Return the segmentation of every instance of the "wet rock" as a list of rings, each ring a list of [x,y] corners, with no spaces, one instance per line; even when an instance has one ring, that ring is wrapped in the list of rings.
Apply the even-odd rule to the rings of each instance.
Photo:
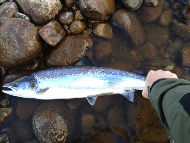
[[[0,4],[2,4],[6,2],[8,0],[0,0]]]
[[[112,39],[113,35],[111,26],[107,23],[96,23],[93,28],[93,33],[98,36],[105,38]]]
[[[13,129],[16,134],[17,138],[22,141],[26,141],[31,140],[34,138],[34,133],[33,135],[31,124],[28,122],[15,120],[11,122],[12,125],[11,125]]]
[[[39,68],[41,63],[40,59],[37,59],[31,66],[31,70],[35,70]]]
[[[0,95],[0,106],[7,107],[9,104],[9,98],[8,98],[5,96]]]
[[[163,12],[162,13],[159,19],[159,23],[164,26],[168,26],[171,22],[173,14],[173,11],[171,10],[166,10]]]
[[[36,26],[35,26],[31,23],[25,20],[18,18],[10,18],[1,26],[0,31],[0,63],[3,67],[12,68],[29,64],[35,60],[35,59],[41,55],[42,51],[40,40]]]
[[[21,0],[17,0],[17,2],[26,15],[28,15],[34,23],[38,25],[42,25],[46,24],[50,21],[55,19],[58,15],[60,12],[62,8],[62,4],[61,4],[60,0],[50,0],[52,1],[46,0],[37,1],[31,0],[24,0],[26,1]]]
[[[125,117],[125,113],[121,106],[114,106],[109,109],[107,117],[109,125],[111,125],[109,126],[118,132],[121,133],[123,133],[123,131],[127,129],[127,126]]]
[[[190,43],[186,43],[182,48],[181,52],[183,65],[190,66],[190,55],[189,57],[190,53]]]
[[[159,0],[145,0],[144,3],[146,6],[151,6],[156,7],[158,4]]]
[[[85,114],[82,116],[81,123],[82,121],[81,125],[82,123],[81,127],[82,125],[82,130],[84,134],[90,133],[89,132],[94,125],[95,127],[95,119],[93,115],[87,114]]]
[[[163,7],[164,1],[165,0],[159,0],[158,3],[159,4],[155,7],[153,7],[141,6],[138,10],[138,17],[140,20],[141,21],[149,23],[151,23],[157,20],[159,17],[161,13]]]
[[[145,36],[140,24],[140,23],[137,18],[134,12],[124,11],[126,10],[121,9],[119,10],[115,13],[112,16],[111,22],[115,25],[122,29],[126,32],[127,36],[128,34],[134,44],[139,45],[143,44],[145,40]]]
[[[36,138],[35,140],[23,142],[24,143],[39,143],[39,142]]]
[[[27,120],[29,119],[36,108],[38,104],[38,101],[36,100],[30,100],[32,99],[28,100],[24,99],[19,99],[16,109],[16,113],[20,120]]]
[[[52,112],[45,112],[43,113],[42,113],[35,115],[33,121],[33,125],[34,131],[37,137],[40,141],[41,142],[45,143],[46,142],[56,143],[59,142],[65,142],[68,133],[67,132],[67,124],[66,126],[65,121],[59,114]]]
[[[0,25],[1,25],[9,19],[9,18],[14,17],[14,15],[17,11],[18,13],[18,10],[17,5],[13,2],[6,2],[0,6]]]
[[[187,40],[189,40],[190,38],[190,26],[186,25],[182,23],[176,22],[174,22],[172,29],[173,32],[179,36],[179,37],[184,38]]]
[[[76,11],[74,20],[75,19],[76,20],[80,20],[80,21],[84,20],[84,18],[81,13],[80,10]]]
[[[79,4],[80,10],[82,14],[82,15],[90,19],[99,21],[103,21],[109,17],[113,12],[115,8],[115,1],[113,0],[97,0],[99,1],[95,0],[79,0]]]
[[[52,141],[53,143],[57,143],[58,141],[59,140],[63,142],[68,138],[68,141],[71,141],[75,139],[74,134],[77,121],[76,120],[76,110],[72,109],[69,108],[65,102],[59,101],[48,101],[40,104],[34,114],[33,123],[33,128],[36,135],[41,142],[45,142]]]
[[[87,50],[85,56],[86,56],[91,60],[93,60],[94,56],[94,52],[91,50]]]
[[[183,8],[182,13],[184,18],[189,22],[190,22],[190,8],[187,6]]]
[[[72,36],[67,36],[58,46],[57,48],[53,50],[48,54],[46,58],[47,64],[48,64],[53,67],[64,66],[72,65],[73,64],[78,61],[84,56],[86,49],[92,46],[92,42],[90,38],[90,37],[82,35],[70,35]]]
[[[95,105],[92,106],[92,108],[94,111],[99,113],[106,112],[106,110],[110,107],[113,100],[114,99],[110,96],[101,96],[97,98]]]
[[[30,21],[30,18],[26,15],[19,12],[16,12],[14,15],[15,18],[20,18],[24,19],[28,21]]]
[[[170,7],[174,10],[176,10],[180,7],[181,3],[180,2],[176,2]]]
[[[64,12],[60,14],[58,19],[61,24],[66,25],[71,24],[69,23],[73,22],[74,17],[74,13],[71,11],[68,11]]]
[[[82,59],[75,63],[75,65],[88,66],[93,66],[92,62],[91,62],[87,56],[84,56]]]
[[[73,7],[77,4],[78,0],[64,0],[66,7],[66,8],[71,9],[73,8],[71,7]]]
[[[3,143],[15,143],[16,142],[16,138],[15,134],[12,130],[12,128],[8,127],[9,128],[4,128],[2,129],[1,127],[0,136],[0,142]]]
[[[89,36],[87,35],[91,34],[92,30],[92,29],[93,28],[85,28],[83,31],[83,35]]]
[[[40,29],[39,34],[43,39],[46,42],[50,45],[53,46],[57,46],[65,36],[66,34],[66,33],[63,29],[61,25],[56,21],[52,21],[50,22],[46,25],[41,28],[43,29]]]
[[[85,27],[84,23],[78,20],[76,20],[72,22],[69,28],[70,32],[73,34],[78,34],[82,32],[85,28]]]
[[[125,6],[127,8],[131,10],[134,10],[140,7],[143,1],[144,0],[121,0],[122,2]]]
[[[4,122],[4,121],[7,116],[11,114],[12,110],[12,108],[0,108],[0,123]]]
[[[96,45],[95,50],[95,58],[99,60],[100,60],[111,54],[111,53],[113,49],[113,45],[108,41],[104,41],[100,42]]]
[[[158,54],[158,52],[154,45],[152,43],[148,42],[146,42],[143,46],[142,53],[147,59],[151,59],[155,58]]]
[[[167,42],[170,36],[170,32],[168,28],[167,27],[163,27],[154,25],[148,25],[144,26],[145,31],[147,40],[151,42],[155,47],[159,47]]]

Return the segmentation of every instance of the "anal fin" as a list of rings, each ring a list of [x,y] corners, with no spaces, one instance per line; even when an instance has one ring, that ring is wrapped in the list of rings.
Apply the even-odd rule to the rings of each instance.
[[[135,90],[131,90],[126,92],[121,93],[121,95],[122,95],[130,101],[133,102],[134,100],[134,94]]]
[[[88,96],[86,97],[87,101],[91,104],[89,105],[94,105],[96,101],[97,97],[95,96]]]

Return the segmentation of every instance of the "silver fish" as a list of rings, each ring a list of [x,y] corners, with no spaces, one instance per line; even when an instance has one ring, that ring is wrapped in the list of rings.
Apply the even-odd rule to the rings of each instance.
[[[110,68],[78,66],[79,67],[66,67],[50,69],[39,71],[31,74],[27,76],[22,77],[12,82],[3,85],[4,90],[3,88],[2,92],[15,96],[25,98],[31,98],[48,100],[53,99],[62,99],[81,98],[86,97],[88,101],[91,105],[94,105],[96,100],[97,96],[102,95],[121,94],[129,100],[133,102],[134,96],[134,90],[143,90],[145,83],[145,77],[129,72]]]

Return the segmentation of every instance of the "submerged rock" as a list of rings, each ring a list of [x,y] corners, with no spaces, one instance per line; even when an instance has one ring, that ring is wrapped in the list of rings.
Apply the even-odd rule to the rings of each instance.
[[[7,116],[11,114],[12,110],[12,108],[0,108],[0,123],[4,122],[4,120]]]
[[[123,9],[119,9],[121,10],[116,11],[112,16],[111,22],[115,25],[124,30],[126,33],[131,39],[134,44],[139,45],[143,44],[145,40],[145,35],[143,31],[140,23],[137,18],[135,13],[134,12],[130,12]]]
[[[39,36],[38,35],[37,27],[31,23],[25,20],[18,18],[10,18],[1,26],[0,31],[0,64],[4,67],[10,68],[14,68],[19,66],[23,66],[32,63],[36,58],[40,56],[42,52],[42,48]]]
[[[68,11],[64,12],[60,14],[58,19],[61,24],[66,25],[70,24],[74,19],[74,13],[71,11]]]
[[[182,48],[181,53],[183,65],[188,66],[190,66],[190,55],[189,57],[190,53],[190,43],[186,43]]]
[[[62,4],[61,4],[60,0],[42,0],[38,1],[34,0],[16,0],[19,5],[26,15],[28,15],[34,23],[38,25],[42,25],[46,24],[50,21],[55,19],[58,15],[60,12],[62,8]]]
[[[7,2],[3,4],[0,6],[0,25],[1,25],[9,19],[9,18],[14,17],[14,14],[19,11],[18,10],[16,3],[12,2]]]
[[[46,58],[47,64],[48,64],[53,67],[66,66],[71,65],[80,60],[84,55],[86,51],[86,49],[92,46],[92,42],[90,38],[90,37],[82,35],[70,35],[72,36],[67,36],[58,46],[57,48],[53,50],[48,54]]]
[[[168,26],[171,22],[173,14],[173,11],[171,10],[167,10],[163,11],[159,19],[160,24],[164,26]]]
[[[113,0],[97,0],[99,1],[95,0],[79,0],[79,4],[80,10],[82,15],[90,19],[98,21],[103,21],[109,17],[113,12],[115,8],[115,1]]]
[[[69,29],[71,33],[72,34],[78,34],[82,32],[85,28],[85,24],[82,22],[78,20],[76,20],[72,22],[69,28]]]
[[[164,0],[159,0],[158,3],[159,4],[155,7],[149,6],[150,7],[144,6],[142,6],[139,8],[137,14],[138,12],[138,17],[140,20],[141,21],[149,23],[151,23],[155,21],[159,18],[160,14],[161,14],[164,3]]]
[[[122,2],[125,6],[127,8],[131,10],[134,10],[140,7],[143,1],[144,0],[121,0]]]

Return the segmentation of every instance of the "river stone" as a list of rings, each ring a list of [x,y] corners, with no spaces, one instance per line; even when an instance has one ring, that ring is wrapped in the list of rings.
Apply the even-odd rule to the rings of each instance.
[[[71,11],[67,11],[62,13],[61,13],[58,18],[59,22],[64,25],[68,25],[69,24],[73,21],[74,17],[74,13]]]
[[[173,14],[173,11],[171,10],[167,10],[163,11],[159,19],[159,23],[164,26],[168,26],[171,22]]]
[[[183,65],[190,66],[190,55],[189,57],[190,53],[190,42],[188,43],[186,43],[182,48],[181,53]]]
[[[125,6],[127,8],[131,10],[134,10],[140,7],[143,1],[144,0],[121,0],[122,2]]]
[[[145,45],[144,43],[142,47],[142,52],[143,56],[144,56],[148,59],[152,59],[156,57],[158,55],[158,51],[153,44],[147,41],[146,43],[145,41]]]
[[[80,10],[82,15],[90,19],[98,21],[103,21],[109,17],[113,12],[115,8],[115,0],[79,0],[79,4]]]
[[[73,8],[71,7],[73,7],[77,4],[78,0],[64,0],[64,2],[66,6],[66,8],[71,9]]]
[[[117,11],[112,15],[111,21],[112,23],[125,31],[128,36],[129,34],[129,36],[134,44],[139,45],[143,44],[145,40],[145,35],[143,31],[140,23],[137,18],[135,13],[130,11],[130,12],[123,9],[121,9]]]
[[[146,39],[150,42],[157,48],[166,43],[168,40],[170,36],[170,32],[168,28],[166,27],[154,25],[145,25],[144,28],[144,30],[146,34]]]
[[[17,5],[13,2],[6,2],[0,6],[0,25],[1,25],[9,19],[9,18],[14,17],[14,15],[17,11],[18,13],[18,10]]]
[[[98,36],[105,38],[112,39],[113,35],[112,31],[112,27],[107,23],[96,23],[93,28],[93,33]]]
[[[4,120],[7,116],[11,114],[12,110],[12,108],[0,108],[0,123],[4,122]]]
[[[65,142],[65,141],[67,137],[67,125],[66,125],[64,120],[59,114],[52,112],[45,112],[43,113],[42,113],[35,115],[33,121],[33,125],[34,131],[37,137],[40,141],[40,142],[45,143],[54,143]]]
[[[92,42],[90,38],[90,37],[82,35],[70,35],[72,36],[67,36],[57,47],[57,48],[53,50],[47,55],[46,60],[47,64],[53,67],[57,67],[68,66],[73,64],[81,59],[84,55],[86,51],[86,49],[92,46]]]
[[[65,36],[66,34],[66,33],[62,27],[57,21],[54,20],[50,22],[44,26],[39,30],[39,34],[43,39],[46,42],[50,45],[53,46],[57,46]]]
[[[86,134],[90,132],[91,128],[93,128],[95,125],[95,119],[93,115],[89,114],[84,114],[83,116],[82,114],[81,124],[83,133]]]
[[[187,25],[182,23],[176,22],[173,23],[172,31],[180,37],[185,39],[188,40],[190,39],[190,26]]]
[[[156,7],[158,5],[158,1],[160,0],[144,0],[144,4],[147,6],[152,6]]]
[[[67,141],[73,141],[71,140],[75,139],[74,134],[76,129],[76,125],[77,121],[76,120],[77,114],[75,109],[70,109],[65,101],[46,101],[46,102],[42,102],[38,107],[34,113],[33,122],[33,128],[36,135],[41,142],[46,142],[46,140],[51,140],[53,139],[55,143],[56,143],[57,139],[63,139],[62,142],[67,138]],[[53,133],[51,129],[51,128],[51,124],[53,124]],[[48,124],[43,124],[46,123]],[[59,135],[61,136],[56,136]]]
[[[155,7],[147,6],[142,6],[139,8],[137,13],[138,17],[140,20],[141,21],[149,23],[151,23],[155,21],[159,18],[162,11],[163,6],[164,4],[164,0],[159,0],[158,3],[159,4]]]
[[[14,68],[19,66],[23,66],[32,63],[35,59],[41,55],[42,51],[40,40],[36,26],[29,22],[25,20],[18,18],[9,18],[0,28],[0,64],[4,67],[10,68]]]
[[[42,25],[46,24],[50,21],[55,19],[61,11],[62,7],[60,0],[28,0],[16,0],[19,5],[26,15],[28,15],[31,19],[36,25]]]
[[[76,21],[73,21],[70,25],[69,29],[72,35],[73,34],[78,34],[82,32],[85,28],[85,24],[82,22],[78,20],[74,20]]]

